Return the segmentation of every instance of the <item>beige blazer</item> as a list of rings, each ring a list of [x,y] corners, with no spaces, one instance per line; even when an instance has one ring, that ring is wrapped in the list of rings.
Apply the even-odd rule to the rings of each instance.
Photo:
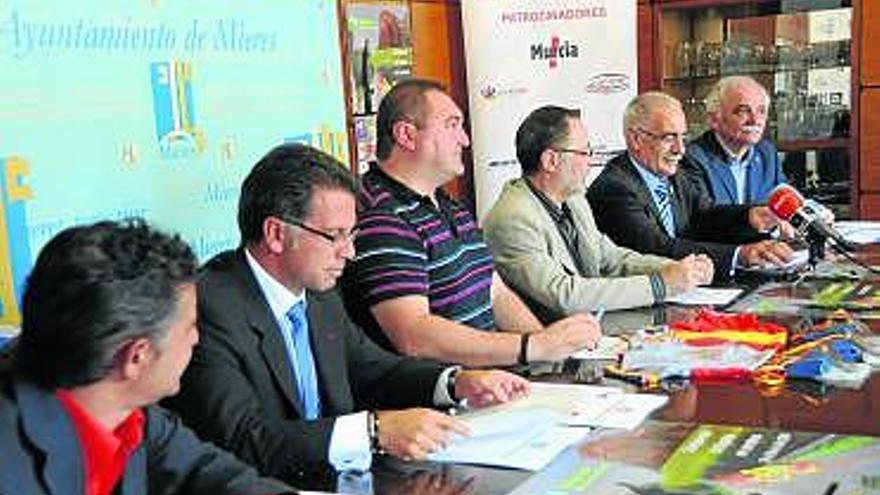
[[[598,306],[610,310],[652,305],[655,301],[647,274],[657,271],[672,260],[652,255],[644,255],[616,245],[597,229],[590,207],[583,194],[576,194],[566,202],[571,211],[578,234],[578,250],[585,266],[586,276],[580,275],[562,237],[548,212],[523,179],[515,179],[506,184],[499,198],[485,218],[484,227],[485,238],[501,276],[526,302],[541,320],[548,323],[570,314],[597,310]]]

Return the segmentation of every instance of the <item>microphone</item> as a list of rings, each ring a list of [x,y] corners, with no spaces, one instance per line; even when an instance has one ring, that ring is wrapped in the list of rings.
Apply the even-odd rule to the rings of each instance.
[[[830,211],[819,203],[812,200],[805,200],[797,190],[786,184],[780,184],[771,191],[768,201],[768,207],[778,218],[788,221],[797,231],[799,236],[809,242],[811,237],[833,240],[836,245],[845,250],[854,250],[854,246],[832,227],[829,217],[834,218]]]

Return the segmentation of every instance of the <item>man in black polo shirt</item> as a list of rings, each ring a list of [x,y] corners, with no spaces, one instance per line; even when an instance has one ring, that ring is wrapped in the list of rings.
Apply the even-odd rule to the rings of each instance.
[[[346,277],[347,300],[354,317],[380,342],[405,354],[476,366],[563,359],[578,349],[593,346],[601,334],[595,317],[583,314],[570,317],[544,328],[519,297],[510,290],[494,271],[493,261],[471,214],[442,192],[441,186],[465,171],[460,154],[469,144],[461,111],[438,83],[413,79],[398,84],[381,102],[377,119],[377,155],[380,162],[364,176],[356,243],[356,257]]]

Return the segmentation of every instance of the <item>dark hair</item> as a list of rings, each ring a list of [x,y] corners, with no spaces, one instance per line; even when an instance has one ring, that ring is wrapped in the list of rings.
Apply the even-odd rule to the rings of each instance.
[[[384,96],[379,106],[376,123],[376,132],[377,136],[376,155],[379,160],[384,160],[389,157],[394,145],[393,126],[400,121],[412,121],[418,126],[423,125],[425,116],[425,94],[431,91],[447,92],[445,87],[436,81],[414,78],[399,82]]]
[[[540,156],[547,149],[558,145],[569,136],[569,121],[580,119],[580,111],[557,106],[547,105],[539,108],[531,112],[522,123],[518,129],[515,138],[516,154],[521,166],[523,175],[530,175],[540,170]]]
[[[177,312],[180,286],[195,281],[197,260],[190,247],[177,235],[169,235],[153,229],[140,218],[116,222],[108,221],[66,229],[58,234],[43,247],[28,279],[22,302],[23,323],[17,351],[17,366],[28,378],[47,389],[64,388],[89,384],[104,378],[113,367],[115,355],[122,343],[142,336],[159,344],[167,333],[169,321]]]
[[[238,212],[238,222],[242,245],[257,243],[262,239],[262,226],[265,219],[270,216],[292,220],[304,220],[310,212],[311,202],[315,189],[340,189],[357,194],[357,183],[345,166],[330,155],[309,146],[295,143],[278,146],[265,155],[253,168],[242,184]]]

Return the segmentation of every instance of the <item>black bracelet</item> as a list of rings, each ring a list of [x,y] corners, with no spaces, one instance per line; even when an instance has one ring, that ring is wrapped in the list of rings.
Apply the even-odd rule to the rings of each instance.
[[[453,403],[458,403],[458,399],[456,393],[456,377],[458,372],[461,368],[454,368],[447,376],[447,381],[446,385],[447,387],[447,393],[449,397]]]
[[[519,355],[517,360],[520,365],[526,365],[529,363],[528,358],[528,344],[530,336],[529,333],[525,333],[521,335]]]

